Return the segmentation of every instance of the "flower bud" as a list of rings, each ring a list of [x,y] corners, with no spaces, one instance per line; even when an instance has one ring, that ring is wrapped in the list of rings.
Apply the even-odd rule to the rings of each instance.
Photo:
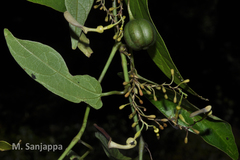
[[[168,122],[169,120],[165,118],[159,120],[163,122]]]
[[[125,85],[129,84],[129,82],[123,82],[123,85]]]
[[[185,80],[181,83],[187,83],[191,81],[188,79]]]
[[[173,101],[173,103],[177,103],[177,98],[175,94]]]
[[[171,74],[173,77],[174,73],[174,69],[171,69]]]
[[[162,89],[163,93],[166,93],[166,90],[164,86],[162,86]]]
[[[134,139],[138,138],[141,134],[141,130],[140,130],[134,135]]]
[[[157,91],[158,90],[161,90],[161,86],[156,86]]]
[[[124,104],[120,106],[119,105],[119,110],[121,110],[126,106],[130,104],[131,103],[126,103],[128,104]]]
[[[108,14],[105,18],[105,22],[108,22]]]
[[[164,127],[163,126],[159,124],[159,128],[162,130],[164,130]]]
[[[168,99],[168,98],[167,94],[164,94],[164,98],[167,99]]]
[[[146,116],[147,118],[154,119],[156,118],[156,115],[150,115]]]
[[[147,90],[146,91],[148,95],[151,95],[151,92]]]
[[[154,101],[157,101],[157,98],[154,94]]]
[[[162,124],[164,125],[162,126],[167,127],[167,124],[165,123]]]
[[[135,110],[134,112],[133,112],[129,115],[129,119],[131,119],[135,116],[136,112]]]
[[[155,133],[158,133],[159,131],[160,130],[156,127],[154,130]]]
[[[178,105],[177,104],[176,108],[178,111],[182,108]]]
[[[188,142],[188,137],[185,137],[184,142],[186,145]]]
[[[131,91],[129,91],[123,96],[126,98],[129,96]]]
[[[117,8],[114,7],[113,7],[109,8],[109,10],[110,12],[114,10],[115,9]]]
[[[134,122],[131,126],[133,129],[138,123],[138,122]]]
[[[96,9],[100,6],[98,5],[94,5],[94,7],[92,8]]]
[[[134,93],[137,94],[138,94],[138,92],[137,88],[133,88]]]
[[[191,129],[197,134],[201,133],[197,130],[195,129]]]

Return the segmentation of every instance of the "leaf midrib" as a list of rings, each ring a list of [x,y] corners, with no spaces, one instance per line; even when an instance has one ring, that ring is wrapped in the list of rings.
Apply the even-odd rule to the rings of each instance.
[[[30,51],[23,45],[22,45],[20,41],[26,41],[24,40],[19,40],[17,39],[13,36],[12,36],[16,42],[19,42],[17,43],[33,56],[39,61],[45,65],[49,67],[47,68],[49,68],[54,71],[61,76],[65,78],[75,85],[76,86],[88,92],[92,93],[99,96],[96,97],[100,97],[100,94],[92,91],[82,86],[80,86],[75,82],[71,80],[71,79],[66,76],[65,76],[60,72],[59,72],[62,68],[62,64],[61,66],[59,71],[58,71],[52,67],[48,64],[43,61],[38,57]],[[68,74],[73,77],[70,73]],[[32,42],[35,43],[39,43],[37,42]],[[14,51],[16,55],[17,55],[15,51]],[[78,96],[77,99],[79,99]],[[43,43],[42,45],[44,45]],[[93,88],[95,88],[94,86]],[[68,69],[67,70],[68,72]]]

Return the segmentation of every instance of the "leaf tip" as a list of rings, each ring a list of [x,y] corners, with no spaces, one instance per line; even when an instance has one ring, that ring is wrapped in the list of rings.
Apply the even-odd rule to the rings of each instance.
[[[9,35],[10,31],[6,28],[4,28],[4,36],[7,37]]]

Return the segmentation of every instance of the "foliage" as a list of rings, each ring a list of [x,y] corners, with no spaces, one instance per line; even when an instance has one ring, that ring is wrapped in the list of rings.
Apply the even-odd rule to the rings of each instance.
[[[186,91],[204,100],[208,100],[199,95],[188,86],[189,80],[183,78],[174,63],[162,38],[155,27],[157,35],[155,44],[148,49],[147,51],[153,61],[166,76],[170,79],[171,83],[157,83],[141,76],[135,67],[133,55],[138,56],[134,52],[123,43],[123,28],[126,23],[123,8],[125,8],[124,2],[114,0],[109,9],[104,0],[97,0],[95,5],[93,0],[88,1],[82,0],[66,0],[64,1],[54,0],[50,2],[42,0],[29,0],[29,1],[47,6],[64,13],[64,17],[69,23],[72,49],[78,48],[89,58],[92,52],[89,46],[90,43],[87,37],[87,32],[93,32],[102,33],[106,30],[114,28],[114,33],[113,38],[115,42],[109,55],[109,58],[98,80],[91,76],[87,75],[78,75],[72,76],[69,72],[65,62],[61,55],[52,48],[44,44],[27,40],[22,40],[15,37],[8,29],[4,29],[4,35],[9,49],[13,57],[17,62],[29,76],[53,93],[71,102],[77,103],[84,102],[88,105],[85,112],[83,124],[78,133],[71,142],[59,159],[60,160],[69,155],[78,159],[82,159],[88,155],[90,151],[81,156],[72,151],[73,146],[79,141],[91,150],[91,146],[80,140],[87,126],[87,124],[90,108],[99,109],[104,106],[100,97],[114,95],[122,95],[129,99],[129,103],[119,106],[120,110],[126,107],[130,107],[132,111],[128,117],[133,120],[132,127],[136,129],[136,133],[127,139],[124,145],[114,142],[109,134],[102,128],[95,125],[97,131],[96,136],[101,142],[105,152],[110,159],[130,159],[119,152],[119,149],[133,149],[138,143],[139,149],[138,158],[143,160],[143,151],[145,147],[149,151],[151,160],[151,154],[143,139],[142,132],[151,128],[155,133],[157,138],[159,138],[159,131],[166,127],[168,121],[174,128],[187,131],[183,142],[188,143],[188,131],[200,136],[208,143],[216,147],[226,153],[233,159],[238,159],[239,154],[231,128],[229,124],[217,117],[212,115],[211,106],[199,109],[188,101]],[[124,91],[110,91],[102,94],[101,82],[107,71],[114,56],[118,50],[121,56],[123,72],[121,74],[124,81]],[[126,0],[125,1],[130,19],[134,19],[144,18],[153,24],[149,13],[147,0],[130,1]],[[95,28],[87,28],[84,24],[91,10],[92,6],[95,10],[98,8],[106,13],[105,21],[110,23],[106,26],[99,25]],[[154,113],[150,114],[146,114],[147,108],[143,106],[142,96],[144,96],[166,117],[161,119]],[[9,143],[1,141],[3,146]],[[172,86],[174,82],[177,86]]]
[[[12,150],[10,149],[12,148],[11,144],[7,143],[9,142],[4,141],[0,141],[0,151]]]
[[[70,74],[66,65],[63,59],[60,54],[50,47],[37,42],[28,41],[20,40],[16,38],[7,30],[4,31],[6,39],[9,46],[10,51],[15,59],[18,63],[27,73],[30,76],[35,80],[44,86],[49,90],[54,93],[70,101],[75,103],[79,103],[83,101],[88,104],[97,109],[99,109],[102,105],[100,100],[101,92],[101,87],[99,82],[94,78],[87,75],[79,76],[81,75],[73,76]]]

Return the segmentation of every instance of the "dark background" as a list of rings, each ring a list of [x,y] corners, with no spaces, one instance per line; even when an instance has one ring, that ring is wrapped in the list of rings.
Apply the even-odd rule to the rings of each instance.
[[[1,26],[2,32],[0,37],[1,55],[0,124],[0,140],[5,140],[11,143],[16,143],[21,139],[23,143],[31,143],[62,144],[65,148],[77,133],[81,126],[85,108],[85,103],[75,104],[67,101],[51,93],[27,76],[14,60],[8,50],[3,34],[3,28],[8,28],[17,38],[37,41],[49,45],[58,51],[64,59],[72,75],[81,74],[88,74],[98,78],[114,43],[112,39],[113,30],[106,31],[106,34],[88,33],[91,42],[91,46],[94,52],[90,59],[85,57],[81,52],[72,50],[69,37],[68,26],[61,13],[47,7],[24,1],[10,1],[2,3]],[[185,79],[190,78],[190,87],[204,97],[209,98],[210,102],[205,102],[193,96],[189,96],[188,100],[200,108],[209,104],[213,105],[213,114],[231,123],[238,147],[240,143],[239,116],[238,110],[239,106],[239,88],[240,71],[239,24],[238,20],[239,16],[238,4],[222,0],[187,0],[181,1],[175,0],[170,2],[162,1],[156,4],[156,1],[149,1],[149,8],[152,18],[165,42],[174,62]],[[160,140],[155,139],[155,134],[150,130],[143,134],[155,159],[197,159],[226,160],[230,159],[226,154],[207,144],[200,138],[192,134],[189,135],[189,142],[186,146],[183,142],[186,133],[169,127],[160,133]],[[135,133],[131,128],[132,121],[128,119],[129,109],[119,111],[118,106],[127,103],[127,99],[118,96],[102,97],[104,106],[99,110],[91,109],[87,129],[82,138],[96,149],[86,159],[106,159],[99,142],[94,136],[95,129],[93,123],[97,124],[102,127],[119,143],[124,143],[127,138]],[[140,52],[135,54],[137,70],[141,75],[159,83],[167,81],[166,77],[159,70],[145,52]],[[0,152],[0,158],[5,160],[12,159],[22,160],[33,159],[57,159],[63,152],[15,151]],[[120,57],[117,53],[107,74],[102,83],[103,92],[113,90],[123,90],[122,81],[116,74],[121,71]],[[93,9],[88,18],[85,25],[94,28],[100,24],[104,25],[105,12]],[[73,150],[82,155],[87,149],[82,145],[78,144]],[[133,152],[122,151],[127,155],[135,157],[137,148]],[[156,112],[155,108],[144,100],[145,104],[149,107],[149,111]],[[163,116],[159,112],[159,117]]]

